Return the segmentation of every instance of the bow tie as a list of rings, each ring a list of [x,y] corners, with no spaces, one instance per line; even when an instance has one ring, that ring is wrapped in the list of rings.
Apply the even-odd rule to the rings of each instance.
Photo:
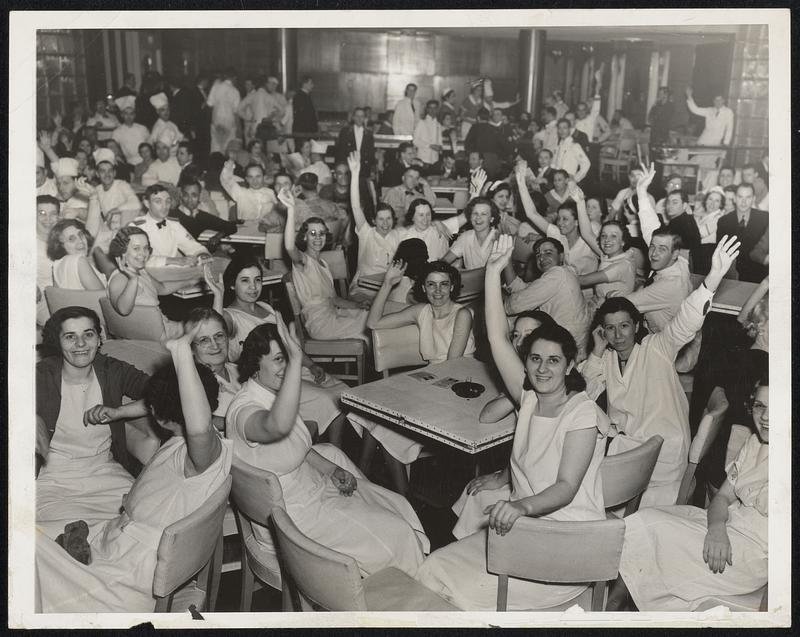
[[[163,219],[156,224],[159,229],[166,227],[167,223],[166,219]]]
[[[417,194],[420,194],[416,191],[412,190],[406,190],[405,193],[407,195],[413,196]]]

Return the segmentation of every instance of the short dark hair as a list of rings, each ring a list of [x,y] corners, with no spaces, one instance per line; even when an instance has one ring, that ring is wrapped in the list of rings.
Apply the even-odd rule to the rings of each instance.
[[[498,206],[493,201],[493,200],[487,197],[480,196],[474,198],[469,201],[463,212],[466,218],[469,220],[471,214],[476,206],[481,204],[490,206],[490,225],[494,227],[499,223],[500,217],[500,212]]]
[[[151,156],[154,156],[154,150],[153,145],[147,142],[143,142],[139,144],[137,148],[137,152],[141,152],[142,147],[147,147],[151,154]]]
[[[251,140],[247,143],[246,148],[248,152],[252,152],[252,149],[256,143],[261,144],[263,148],[263,141],[259,138],[256,137]]]
[[[108,256],[113,259],[123,256],[127,250],[131,237],[137,235],[142,235],[146,237],[149,245],[149,235],[141,228],[137,226],[124,226],[117,231],[110,243],[108,251]]]
[[[484,107],[481,107],[477,112],[477,119],[480,120],[488,120],[490,117],[490,111]]]
[[[416,282],[429,258],[427,246],[423,240],[416,238],[409,238],[400,242],[393,257],[394,260],[403,260],[406,264],[405,276],[408,276],[412,281]]]
[[[414,148],[414,144],[411,142],[405,141],[407,142],[401,142],[398,146],[398,153],[401,154],[410,148]]]
[[[552,175],[553,178],[557,175],[559,174],[563,176],[568,180],[569,180],[569,174],[566,170],[559,168],[553,170]]]
[[[413,291],[414,298],[421,303],[427,303],[428,301],[425,291],[425,283],[428,276],[432,273],[444,273],[449,276],[451,287],[450,298],[454,301],[459,296],[461,289],[461,279],[460,272],[453,266],[442,260],[428,262],[424,264],[414,284]]]
[[[626,224],[623,223],[615,219],[608,219],[602,222],[600,230],[602,233],[602,229],[607,226],[616,226],[621,230],[623,242],[623,251],[627,250],[630,248],[632,240]],[[597,240],[599,246],[600,239],[600,232],[598,234]]]
[[[55,311],[47,320],[42,331],[42,342],[37,349],[45,356],[50,356],[61,355],[60,336],[63,323],[70,319],[83,318],[88,318],[92,321],[93,326],[99,337],[102,335],[102,328],[99,316],[94,310],[81,306],[66,306]]]
[[[736,190],[738,194],[738,190],[744,187],[750,189],[753,194],[755,194],[755,190],[753,185],[752,183],[742,182],[736,186]]]
[[[564,248],[563,244],[559,240],[552,237],[542,237],[535,242],[532,247],[532,254],[535,258],[538,248],[542,245],[546,243],[552,244],[555,248],[558,254],[564,254]]]
[[[300,174],[297,180],[297,184],[303,188],[309,190],[316,189],[319,182],[318,176],[314,173],[308,172]]]
[[[413,83],[408,83],[405,88],[404,91],[404,95],[406,95],[409,89],[409,88],[413,87],[414,89],[418,89],[418,88],[417,84]]]
[[[202,191],[202,185],[197,179],[191,178],[184,180],[180,180],[179,185],[180,189],[183,190],[189,187],[195,186]]]
[[[397,216],[396,212],[392,206],[383,202],[378,202],[377,207],[376,205],[375,212],[373,218],[377,217],[377,213],[383,210],[386,210],[390,212],[393,220],[393,225],[396,226],[397,222]]]
[[[661,226],[653,231],[652,237],[661,236],[672,237],[672,251],[683,249],[683,244],[681,235],[668,226]]]
[[[543,109],[543,113],[548,113],[546,114],[553,116],[551,117],[556,117],[557,113],[557,111],[554,107],[550,106],[545,106]]]
[[[275,324],[265,323],[255,327],[244,340],[240,357],[237,363],[239,382],[243,383],[253,377],[259,368],[261,357],[271,352],[270,342],[274,341],[278,343],[281,350],[285,353],[285,349]]]
[[[161,192],[166,192],[169,194],[169,189],[160,183],[156,183],[147,187],[144,193],[144,199],[147,201],[152,196]]]
[[[274,179],[277,179],[279,177],[287,177],[293,185],[295,180],[294,179],[291,174],[284,170],[281,170],[274,174]]]
[[[236,279],[240,273],[245,269],[253,267],[257,268],[263,274],[258,258],[248,251],[237,251],[226,267],[223,273],[223,286],[224,290],[223,297],[223,304],[226,305],[232,302],[235,296],[232,288],[234,288]]]
[[[55,261],[65,256],[66,254],[61,237],[62,232],[69,227],[74,227],[84,234],[88,247],[88,252],[91,252],[94,239],[91,234],[87,231],[84,224],[80,221],[76,219],[61,219],[52,227],[48,235],[46,251],[47,256],[50,260]]]
[[[562,210],[566,210],[570,212],[575,220],[579,219],[578,218],[577,205],[573,200],[570,199],[565,201],[558,205],[557,212],[559,212]]]
[[[186,425],[180,397],[178,377],[174,364],[170,362],[156,371],[146,385],[143,397],[145,404],[157,420],[161,420],[176,423],[182,426]],[[219,385],[213,372],[205,365],[195,362],[195,366],[212,412],[218,408]]]
[[[439,101],[435,99],[431,99],[426,102],[426,108],[431,105],[439,106]]]
[[[666,195],[667,198],[674,195],[678,195],[680,198],[681,202],[686,203],[687,199],[685,194],[682,189],[674,189],[669,191]]]
[[[430,208],[432,217],[433,215],[433,206],[428,200],[421,197],[419,197],[411,201],[406,212],[404,221],[406,226],[409,226],[413,224],[413,218],[415,214],[417,207],[421,205],[424,205]]]
[[[257,168],[261,171],[262,175],[265,175],[265,171],[263,166],[259,163],[255,162],[251,162],[246,165],[244,172],[246,176],[248,171],[252,168]]]
[[[624,297],[614,296],[607,299],[596,311],[590,328],[590,332],[602,325],[604,320],[607,315],[619,312],[626,312],[637,327],[635,338],[636,343],[641,343],[643,339],[648,333],[642,314],[630,300]]]
[[[720,173],[724,170],[728,170],[733,174],[735,175],[735,170],[733,166],[727,165],[723,165],[725,166],[720,167],[718,173]]]
[[[60,212],[60,202],[55,196],[49,195],[39,195],[36,199],[37,208],[43,204],[50,204],[55,206],[56,210]]]
[[[306,235],[311,224],[322,224],[326,229],[328,228],[323,219],[319,217],[314,216],[306,219],[302,224],[295,237],[295,246],[304,253],[307,248],[307,239]]]
[[[576,362],[578,348],[574,337],[567,329],[557,324],[552,319],[548,322],[544,322],[524,338],[520,347],[523,360],[528,356],[533,345],[538,341],[542,340],[559,345],[568,365]],[[565,387],[568,392],[583,391],[586,387],[585,381],[580,373],[574,367],[565,377]],[[522,388],[529,391],[534,389],[526,371]]]
[[[565,123],[569,126],[571,126],[571,123],[566,117],[562,117],[557,120],[557,126],[561,124],[561,123]]]
[[[177,148],[185,148],[189,153],[190,154],[194,155],[194,144],[192,141],[186,140],[182,140],[184,141],[179,142],[177,146]]]

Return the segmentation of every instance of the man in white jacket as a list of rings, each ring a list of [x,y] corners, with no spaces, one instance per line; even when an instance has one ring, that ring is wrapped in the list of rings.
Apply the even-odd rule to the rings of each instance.
[[[235,69],[229,67],[225,72],[223,80],[214,84],[211,89],[207,101],[207,105],[212,108],[211,123],[211,152],[218,152],[225,153],[228,143],[237,136],[237,110],[242,97],[234,84],[236,77]]]
[[[417,149],[417,156],[429,167],[436,163],[439,159],[439,154],[442,149],[442,128],[437,118],[439,103],[435,100],[429,100],[426,104],[425,117],[417,123],[414,132],[414,144]]]
[[[415,130],[416,125],[419,120],[418,109],[414,100],[417,90],[417,84],[411,83],[406,86],[404,93],[404,97],[399,101],[395,107],[392,123],[393,132],[397,135],[413,135]]]

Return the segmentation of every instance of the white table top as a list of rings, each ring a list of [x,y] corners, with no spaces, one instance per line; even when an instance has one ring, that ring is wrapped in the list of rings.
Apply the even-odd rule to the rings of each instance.
[[[493,378],[494,371],[491,367],[473,358],[459,358],[349,389],[341,394],[342,403],[386,422],[409,429],[468,453],[475,454],[514,438],[515,415],[510,415],[498,423],[485,424],[478,421],[479,413],[486,403],[500,394],[502,382]],[[470,380],[487,387],[481,395],[472,399],[460,398],[451,389],[452,380],[445,386],[436,386],[442,379]]]
[[[258,221],[247,221],[238,226],[237,232],[221,239],[222,242],[232,243],[265,244],[265,237],[266,233],[258,230]],[[204,230],[198,237],[198,241],[203,242],[207,241],[218,233],[211,230]]]

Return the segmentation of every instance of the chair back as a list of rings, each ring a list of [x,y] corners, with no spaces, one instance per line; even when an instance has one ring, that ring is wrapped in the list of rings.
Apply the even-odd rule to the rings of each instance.
[[[461,303],[466,303],[475,300],[483,293],[485,280],[485,268],[474,268],[476,269],[465,270],[461,271],[461,289],[457,301]]]
[[[354,559],[324,546],[310,539],[298,529],[284,510],[277,507],[272,509],[272,517],[277,539],[281,564],[291,584],[299,593],[303,610],[313,610],[315,606],[331,611],[362,611],[367,610],[359,569]]]
[[[100,319],[101,326],[105,332],[107,329],[102,309],[99,301],[107,296],[105,289],[101,290],[72,290],[60,288],[52,286],[48,286],[43,291],[48,309],[51,315],[59,309],[72,306],[79,306],[94,310]]]
[[[487,571],[501,577],[498,587],[498,610],[506,610],[507,576],[549,583],[564,583],[603,582],[602,593],[593,595],[592,610],[602,610],[606,582],[617,577],[625,529],[624,521],[619,519],[579,522],[560,521],[521,517],[514,524],[509,532],[503,536],[490,531],[487,535]]]
[[[304,322],[302,318],[302,307],[298,298],[295,287],[292,280],[292,272],[290,271],[283,275],[283,281],[288,301],[291,308],[295,323],[296,334],[302,346],[308,337],[305,329]]]
[[[388,371],[394,368],[426,365],[426,361],[421,356],[419,350],[420,333],[417,325],[409,325],[398,328],[378,329],[372,331],[374,361],[376,371],[388,376]]]
[[[459,211],[463,210],[466,206],[469,200],[469,195],[467,190],[459,190],[454,193],[454,195],[452,204],[455,209]]]
[[[157,561],[153,581],[153,593],[155,597],[162,598],[170,595],[212,561],[214,552],[220,540],[232,480],[229,475],[216,491],[194,512],[164,529],[157,549]],[[209,583],[214,574],[209,572]]]
[[[130,314],[125,317],[116,311],[108,298],[100,298],[99,302],[107,327],[109,335],[115,338],[138,340],[161,341],[165,334],[162,315],[158,307],[142,306],[135,306]]]
[[[330,270],[339,295],[343,298],[347,298],[348,290],[348,276],[347,263],[343,249],[334,249],[332,250],[324,251],[320,253],[320,259],[326,262]]]
[[[270,260],[278,260],[283,258],[284,249],[283,238],[284,238],[282,233],[265,233],[265,241],[264,258]]]
[[[635,131],[624,130],[621,134],[619,142],[619,153],[618,157],[622,158],[624,153],[629,155],[636,151],[636,143],[637,139]]]
[[[281,486],[278,477],[273,473],[253,466],[234,456],[231,471],[232,483],[231,496],[239,512],[243,514],[250,520],[262,526],[267,526],[270,513],[274,507],[285,508]]]
[[[737,458],[738,454],[753,432],[751,428],[745,425],[737,424],[732,424],[728,444],[726,451],[725,464],[726,467]]]
[[[625,515],[635,512],[638,508],[641,497],[649,482],[663,443],[663,438],[659,435],[654,435],[637,448],[618,454],[605,457],[601,463],[600,468],[603,486],[604,505],[607,509],[615,508],[627,503]]]

